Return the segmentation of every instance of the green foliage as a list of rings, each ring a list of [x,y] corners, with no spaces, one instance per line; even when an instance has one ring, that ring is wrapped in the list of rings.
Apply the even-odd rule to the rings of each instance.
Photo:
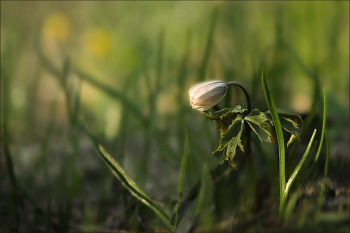
[[[315,137],[316,133],[316,128],[313,133],[309,143],[305,152],[302,158],[295,169],[288,181],[286,185],[284,192],[283,190],[283,195],[280,202],[280,208],[282,208],[283,210],[286,201],[288,197],[291,187],[293,183],[296,179],[302,166],[304,163],[309,153]]]
[[[141,188],[139,194],[148,187],[147,196],[164,202],[169,209],[173,208],[170,231],[184,232],[195,231],[226,232],[263,231],[276,230],[274,205],[278,198],[278,166],[277,145],[263,142],[275,142],[277,138],[275,123],[270,111],[265,112],[266,104],[261,86],[261,68],[265,68],[271,93],[277,106],[303,114],[304,123],[299,115],[276,111],[286,142],[286,178],[293,175],[288,181],[289,192],[298,191],[292,196],[286,194],[284,220],[280,227],[291,231],[299,217],[299,192],[306,181],[312,182],[319,176],[326,176],[328,169],[331,177],[345,176],[341,173],[347,163],[343,163],[348,127],[348,32],[349,2],[287,2],[280,4],[261,2],[252,3],[238,2],[93,2],[82,8],[78,2],[6,2],[2,3],[1,58],[1,132],[3,159],[1,196],[5,203],[1,229],[5,232],[31,231],[64,232],[121,230],[146,232],[163,231],[162,216],[154,219],[152,208],[143,204],[130,193],[132,186],[118,168],[127,168],[127,173]],[[236,104],[245,104],[242,93],[231,87],[223,101],[210,112],[202,113],[205,117],[213,120],[219,135],[210,122],[195,115],[188,103],[187,88],[196,82],[214,79],[244,82],[249,89],[255,109],[251,113]],[[316,227],[310,229],[338,231],[325,227],[325,218],[338,219],[325,212],[327,189],[323,183],[318,205],[310,205],[299,220]],[[95,130],[105,149],[97,148],[107,161],[108,167],[89,158],[94,152],[85,140],[86,133],[80,129],[79,116],[83,116]],[[325,104],[322,118],[322,89],[325,85],[329,94],[329,116],[326,120]],[[115,154],[118,162],[115,172],[121,179],[114,179],[109,170],[113,164],[105,151]],[[306,147],[314,128],[318,130],[312,147],[304,157],[300,147]],[[109,44],[106,56],[100,56],[93,51]],[[220,163],[222,154],[233,165],[239,164],[239,170],[233,170],[229,163]],[[224,149],[211,155],[219,140]],[[50,105],[57,101],[57,111],[51,115]],[[335,147],[331,150],[338,156],[329,155],[329,143]],[[187,164],[183,149],[185,143],[188,149]],[[326,162],[324,175],[319,163]],[[272,205],[266,205],[266,197],[271,197]],[[249,146],[251,130],[253,143],[251,151]],[[316,222],[308,223],[311,217],[316,216]],[[209,222],[215,227],[220,229],[206,228]],[[243,145],[244,153],[236,150]],[[76,215],[81,216],[82,221],[76,221]]]
[[[136,184],[124,171],[120,166],[104,149],[98,142],[89,128],[85,123],[85,127],[88,132],[91,139],[95,147],[98,151],[101,158],[106,164],[107,166],[129,192],[138,199],[144,204],[154,211],[161,220],[172,230],[174,226],[172,225],[168,216],[162,208],[154,201],[143,191],[139,188]]]
[[[277,110],[277,114],[278,114],[281,125],[283,129],[292,134],[287,144],[287,148],[296,138],[300,142],[301,133],[303,124],[303,122],[300,116],[300,115],[295,114]],[[271,115],[270,111],[266,111],[266,118],[269,119],[272,124],[273,124],[272,116]]]
[[[322,147],[324,138],[325,136],[326,125],[326,121],[327,117],[326,118],[327,112],[326,114],[327,110],[326,95],[326,93],[325,89],[323,90],[324,96],[324,100],[323,117],[322,130],[320,143],[319,146],[317,153],[315,157],[315,161],[316,163],[321,152]]]
[[[178,219],[178,215],[180,204],[180,200],[182,185],[183,178],[186,168],[187,158],[189,153],[188,142],[188,138],[187,133],[185,139],[185,144],[183,150],[183,154],[181,163],[181,167],[178,180],[178,192],[176,208],[176,214],[175,221],[174,225],[173,232],[175,232],[177,224]]]
[[[251,112],[248,116],[244,118],[246,120],[253,130],[257,135],[261,141],[270,142],[274,142],[276,138],[275,132],[271,123],[266,119],[265,114],[260,112],[257,108],[251,111]]]
[[[228,129],[223,135],[213,153],[224,150],[224,160],[228,160],[229,163],[235,168],[236,166],[234,162],[234,158],[236,154],[236,149],[238,145],[242,151],[244,151],[243,146],[241,142],[241,137],[243,132],[244,126],[243,118],[239,113],[232,122]]]
[[[281,215],[283,208],[282,202],[286,184],[285,181],[286,177],[285,176],[285,154],[284,139],[282,131],[282,127],[279,118],[273,99],[273,98],[269,90],[265,79],[264,72],[262,72],[262,84],[267,104],[269,109],[271,113],[272,119],[274,123],[275,128],[278,142],[279,156],[279,179],[280,199],[281,199],[280,203],[280,207],[279,209]]]

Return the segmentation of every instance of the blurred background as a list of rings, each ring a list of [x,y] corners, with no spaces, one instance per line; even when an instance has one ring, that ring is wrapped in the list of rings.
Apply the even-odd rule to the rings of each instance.
[[[321,127],[323,106],[322,88],[326,89],[328,113],[327,124],[330,141],[330,159],[339,170],[329,173],[341,185],[349,187],[348,169],[349,157],[349,1],[267,2],[155,2],[31,1],[21,2],[1,1],[1,219],[1,232],[18,231],[77,231],[143,229],[141,218],[151,215],[140,207],[140,203],[126,192],[101,160],[81,122],[83,118],[102,145],[123,168],[127,174],[171,215],[176,202],[178,178],[186,133],[190,151],[183,179],[183,198],[202,176],[203,165],[211,167],[221,163],[221,158],[215,159],[212,153],[220,137],[213,124],[189,106],[188,88],[199,82],[209,80],[240,81],[250,91],[254,108],[268,111],[261,85],[261,72],[263,68],[277,108],[300,114],[305,118],[310,115],[310,131]],[[235,188],[242,190],[235,201],[219,205],[213,199],[231,199],[228,194],[208,190],[203,200],[199,227],[209,229],[228,216],[237,220],[236,215],[250,217],[254,198],[251,187],[245,186],[249,175],[242,163],[235,172]],[[246,107],[244,96],[238,88],[232,88],[219,107],[240,105]],[[255,181],[263,179],[269,170],[257,150],[253,156],[257,169]],[[186,232],[193,224],[196,214],[189,214],[179,224],[179,232]],[[276,161],[275,145],[263,146],[267,154]],[[278,188],[271,179],[270,197],[278,197]],[[144,229],[162,230],[161,223],[152,223]],[[208,188],[214,180],[208,179]],[[306,132],[305,142],[310,138]]]

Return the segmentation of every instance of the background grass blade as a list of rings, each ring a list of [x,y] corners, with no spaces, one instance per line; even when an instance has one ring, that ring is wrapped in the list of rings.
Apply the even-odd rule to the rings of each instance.
[[[204,81],[205,79],[205,74],[209,59],[210,55],[211,48],[213,43],[214,32],[218,14],[218,8],[216,8],[213,13],[212,20],[211,19],[210,29],[208,35],[207,41],[203,58],[201,65],[199,69],[198,76],[198,82]]]
[[[323,116],[322,131],[319,147],[315,158],[315,162],[317,162],[319,156],[322,148],[325,132],[326,122],[326,96],[325,89],[323,90],[324,98],[324,107]]]
[[[289,220],[289,219],[291,216],[294,208],[299,198],[299,196],[301,192],[301,188],[299,187],[298,189],[290,199],[287,205],[286,206],[285,213],[284,211],[284,216],[285,220]]]
[[[282,214],[282,208],[283,208],[282,204],[283,194],[285,190],[286,185],[285,180],[285,150],[283,134],[281,125],[273,99],[271,93],[270,93],[265,79],[264,72],[263,70],[262,73],[262,84],[267,104],[270,111],[275,126],[278,144],[279,154],[279,172],[280,194],[280,214]]]
[[[206,164],[203,165],[202,178],[202,184],[200,190],[198,199],[196,209],[195,215],[197,216],[199,213],[200,208],[203,202],[204,194],[206,189],[206,185],[209,178],[209,176],[208,165]]]
[[[120,166],[104,149],[99,143],[85,122],[84,122],[86,130],[87,130],[92,140],[95,147],[99,153],[101,158],[111,170],[114,175],[119,179],[124,187],[134,196],[138,199],[144,204],[154,211],[154,213],[171,229],[173,229],[173,225],[170,222],[168,216],[163,209],[137,186],[134,181],[129,178],[124,171]]]
[[[105,84],[100,82],[95,78],[78,69],[79,68],[74,68],[74,70],[82,80],[87,81],[88,83],[101,90],[105,93],[112,97],[121,101],[123,105],[128,106],[127,108],[124,108],[131,113],[140,120],[143,124],[147,125],[147,119],[136,104],[128,98],[121,92],[116,90]]]
[[[188,137],[187,133],[186,133],[182,159],[181,163],[181,167],[178,182],[178,192],[176,208],[176,214],[175,221],[174,225],[173,232],[175,232],[177,224],[179,207],[180,207],[180,201],[182,182],[183,176],[186,170],[186,166],[188,154],[189,153],[188,142]]]
[[[328,173],[329,157],[329,141],[327,131],[325,131],[326,150],[326,158],[324,172],[324,176],[322,184],[321,191],[319,196],[317,209],[316,216],[316,223],[318,223],[321,210],[322,204],[323,198],[324,200],[325,185],[326,181],[326,177]]]

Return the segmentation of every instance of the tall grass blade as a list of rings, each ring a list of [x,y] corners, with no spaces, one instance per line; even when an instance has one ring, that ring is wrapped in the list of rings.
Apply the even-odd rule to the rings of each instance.
[[[156,72],[156,86],[155,88],[158,93],[161,88],[162,68],[163,66],[163,59],[164,41],[164,29],[162,29],[159,36],[159,45],[157,53],[157,57]]]
[[[213,13],[212,20],[211,19],[210,29],[208,35],[207,41],[204,54],[203,59],[200,66],[198,74],[198,81],[203,81],[205,78],[205,74],[207,66],[209,59],[211,48],[213,43],[213,39],[215,27],[217,19],[218,12],[218,8],[216,8]]]
[[[288,220],[290,217],[296,204],[298,199],[301,192],[301,188],[298,188],[298,189],[290,199],[287,205],[286,206],[285,213],[284,211],[284,216],[285,220]]]
[[[323,116],[322,131],[321,138],[319,146],[318,151],[315,158],[315,162],[317,162],[319,156],[322,148],[324,138],[325,134],[326,120],[326,93],[324,88],[323,92],[324,96],[324,105]]]
[[[202,177],[202,182],[201,180],[202,185],[201,186],[197,203],[195,214],[197,216],[199,213],[199,211],[203,201],[206,188],[207,181],[209,178],[208,164],[207,166],[206,162],[203,166]]]
[[[112,173],[117,177],[122,184],[129,192],[152,210],[153,210],[156,215],[170,228],[168,229],[173,229],[173,226],[170,221],[168,216],[162,208],[146,194],[137,186],[133,180],[131,180],[120,166],[104,149],[99,143],[91,131],[86,123],[84,122],[86,130],[87,130],[92,140],[95,147],[98,151],[101,158],[106,164],[109,169],[111,169]]]
[[[1,145],[5,153],[1,155],[5,157],[8,174],[12,188],[11,193],[13,197],[12,200],[12,205],[10,219],[14,218],[15,226],[14,230],[18,232],[18,227],[20,219],[18,208],[20,204],[20,194],[19,196],[20,190],[18,184],[17,178],[15,174],[13,161],[12,160],[12,156],[10,153],[9,141],[10,135],[8,127],[8,121],[10,114],[10,109],[11,97],[10,93],[11,81],[9,72],[4,66],[2,62],[1,65],[1,96]]]
[[[281,198],[280,207],[280,215],[282,212],[282,208],[283,208],[282,204],[283,194],[285,190],[286,185],[285,180],[285,150],[283,134],[281,125],[277,112],[271,93],[269,91],[265,78],[264,71],[262,71],[262,82],[264,93],[268,107],[271,113],[272,118],[274,123],[277,137],[279,152],[279,173],[280,195],[280,200]]]
[[[183,176],[186,170],[187,159],[189,152],[189,150],[188,137],[186,132],[185,140],[185,144],[184,146],[182,159],[181,164],[180,172],[178,180],[178,192],[176,208],[176,214],[175,221],[174,225],[173,232],[175,232],[177,225],[178,216],[178,212],[180,207],[180,201],[181,191]]]
[[[327,131],[323,132],[325,133],[326,151],[326,158],[324,172],[324,176],[322,184],[321,191],[319,196],[317,209],[316,216],[316,223],[318,223],[320,215],[322,204],[323,199],[324,197],[325,185],[326,181],[326,177],[328,173],[329,155],[329,141]]]
[[[153,138],[154,138],[157,129],[158,113],[157,106],[157,102],[159,94],[161,87],[160,81],[161,77],[162,64],[163,56],[163,43],[164,33],[162,30],[159,37],[159,45],[157,53],[157,61],[156,68],[157,72],[156,76],[155,85],[153,90],[149,84],[149,103],[150,115],[148,118],[148,124],[146,128],[145,135],[145,141],[144,146],[143,153],[138,171],[136,178],[142,183],[140,184],[145,184],[147,180],[148,168],[149,161],[151,154],[151,150],[150,150]],[[148,76],[146,73],[146,77],[150,84],[150,81]]]
[[[305,152],[301,160],[295,169],[288,181],[286,185],[285,192],[284,190],[283,196],[281,201],[282,205],[282,209],[287,198],[292,185],[298,175],[300,170],[306,159],[309,153],[313,142],[316,134],[316,129],[315,129],[309,143]]]
[[[101,90],[112,97],[117,99],[121,101],[127,107],[126,109],[132,113],[144,124],[148,123],[147,122],[147,119],[142,113],[136,104],[126,97],[123,93],[111,88],[107,85],[100,82],[95,78],[90,75],[87,74],[79,69],[75,67],[71,67],[78,75],[81,79],[88,82],[88,83]],[[57,78],[59,81],[62,76],[62,74],[49,60],[45,55],[40,45],[40,41],[38,38],[36,41],[36,48],[38,52],[39,59],[44,68],[56,78]]]
[[[302,129],[301,131],[300,140],[302,140],[306,133],[311,123],[314,118],[316,111],[318,105],[319,99],[318,100],[320,90],[319,83],[318,79],[316,77],[315,82],[313,98],[313,102],[311,108],[311,109],[307,115],[303,123]],[[291,170],[292,167],[295,166],[294,162],[291,162],[294,160],[292,160],[297,150],[299,144],[297,143],[296,142],[293,146],[287,161],[288,167],[287,166],[288,171]]]
[[[125,109],[131,113],[137,118],[144,124],[146,125],[148,120],[147,119],[136,104],[125,96],[124,93],[114,89],[107,85],[100,82],[95,78],[91,76],[76,68],[74,70],[82,80],[87,81],[88,83],[101,90],[105,93],[112,97],[121,101],[124,106],[128,106]]]
[[[299,55],[295,49],[287,40],[288,39],[282,38],[282,43],[286,48],[292,55],[293,57],[296,61],[301,67],[302,69],[310,78],[315,79],[316,79],[317,76],[315,72],[306,65]]]

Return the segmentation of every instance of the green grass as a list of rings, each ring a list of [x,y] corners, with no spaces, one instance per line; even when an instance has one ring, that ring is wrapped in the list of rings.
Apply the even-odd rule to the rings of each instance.
[[[328,202],[323,198],[328,189],[325,179],[330,174],[343,183],[347,149],[344,145],[348,130],[348,40],[348,2],[285,2],[278,4],[271,2],[116,2],[90,3],[83,7],[77,2],[27,2],[2,2],[1,57],[1,122],[2,178],[1,197],[5,204],[6,216],[2,216],[1,231],[44,231],[49,232],[125,230],[143,232],[187,232],[191,229],[201,231],[269,231],[277,228],[296,230],[307,231],[307,227],[321,229],[330,214],[321,207]],[[189,107],[188,88],[199,81],[216,80],[244,82],[250,92],[253,108],[270,111],[277,130],[277,143],[261,143],[256,135],[252,133],[251,158],[238,149],[235,156],[236,170],[222,162],[222,151],[212,154],[221,136],[213,124]],[[288,147],[276,108],[303,115],[304,121],[299,141]],[[322,188],[315,203],[305,206],[300,205],[300,197],[306,184],[316,182],[319,178],[323,179]],[[64,38],[64,20],[57,22],[62,34],[55,39],[50,38],[52,31],[44,32],[54,11],[63,14],[71,27]],[[218,108],[246,105],[243,93],[232,87]],[[107,40],[96,47],[110,46],[106,55],[96,54],[93,45],[95,38]],[[111,122],[116,122],[112,138],[106,132]],[[340,207],[333,216],[343,221],[344,212]],[[87,133],[80,121],[81,116],[90,128]],[[89,38],[89,33],[104,32],[99,36]],[[337,225],[329,225],[324,229],[337,230]],[[261,76],[262,66],[265,73]]]

